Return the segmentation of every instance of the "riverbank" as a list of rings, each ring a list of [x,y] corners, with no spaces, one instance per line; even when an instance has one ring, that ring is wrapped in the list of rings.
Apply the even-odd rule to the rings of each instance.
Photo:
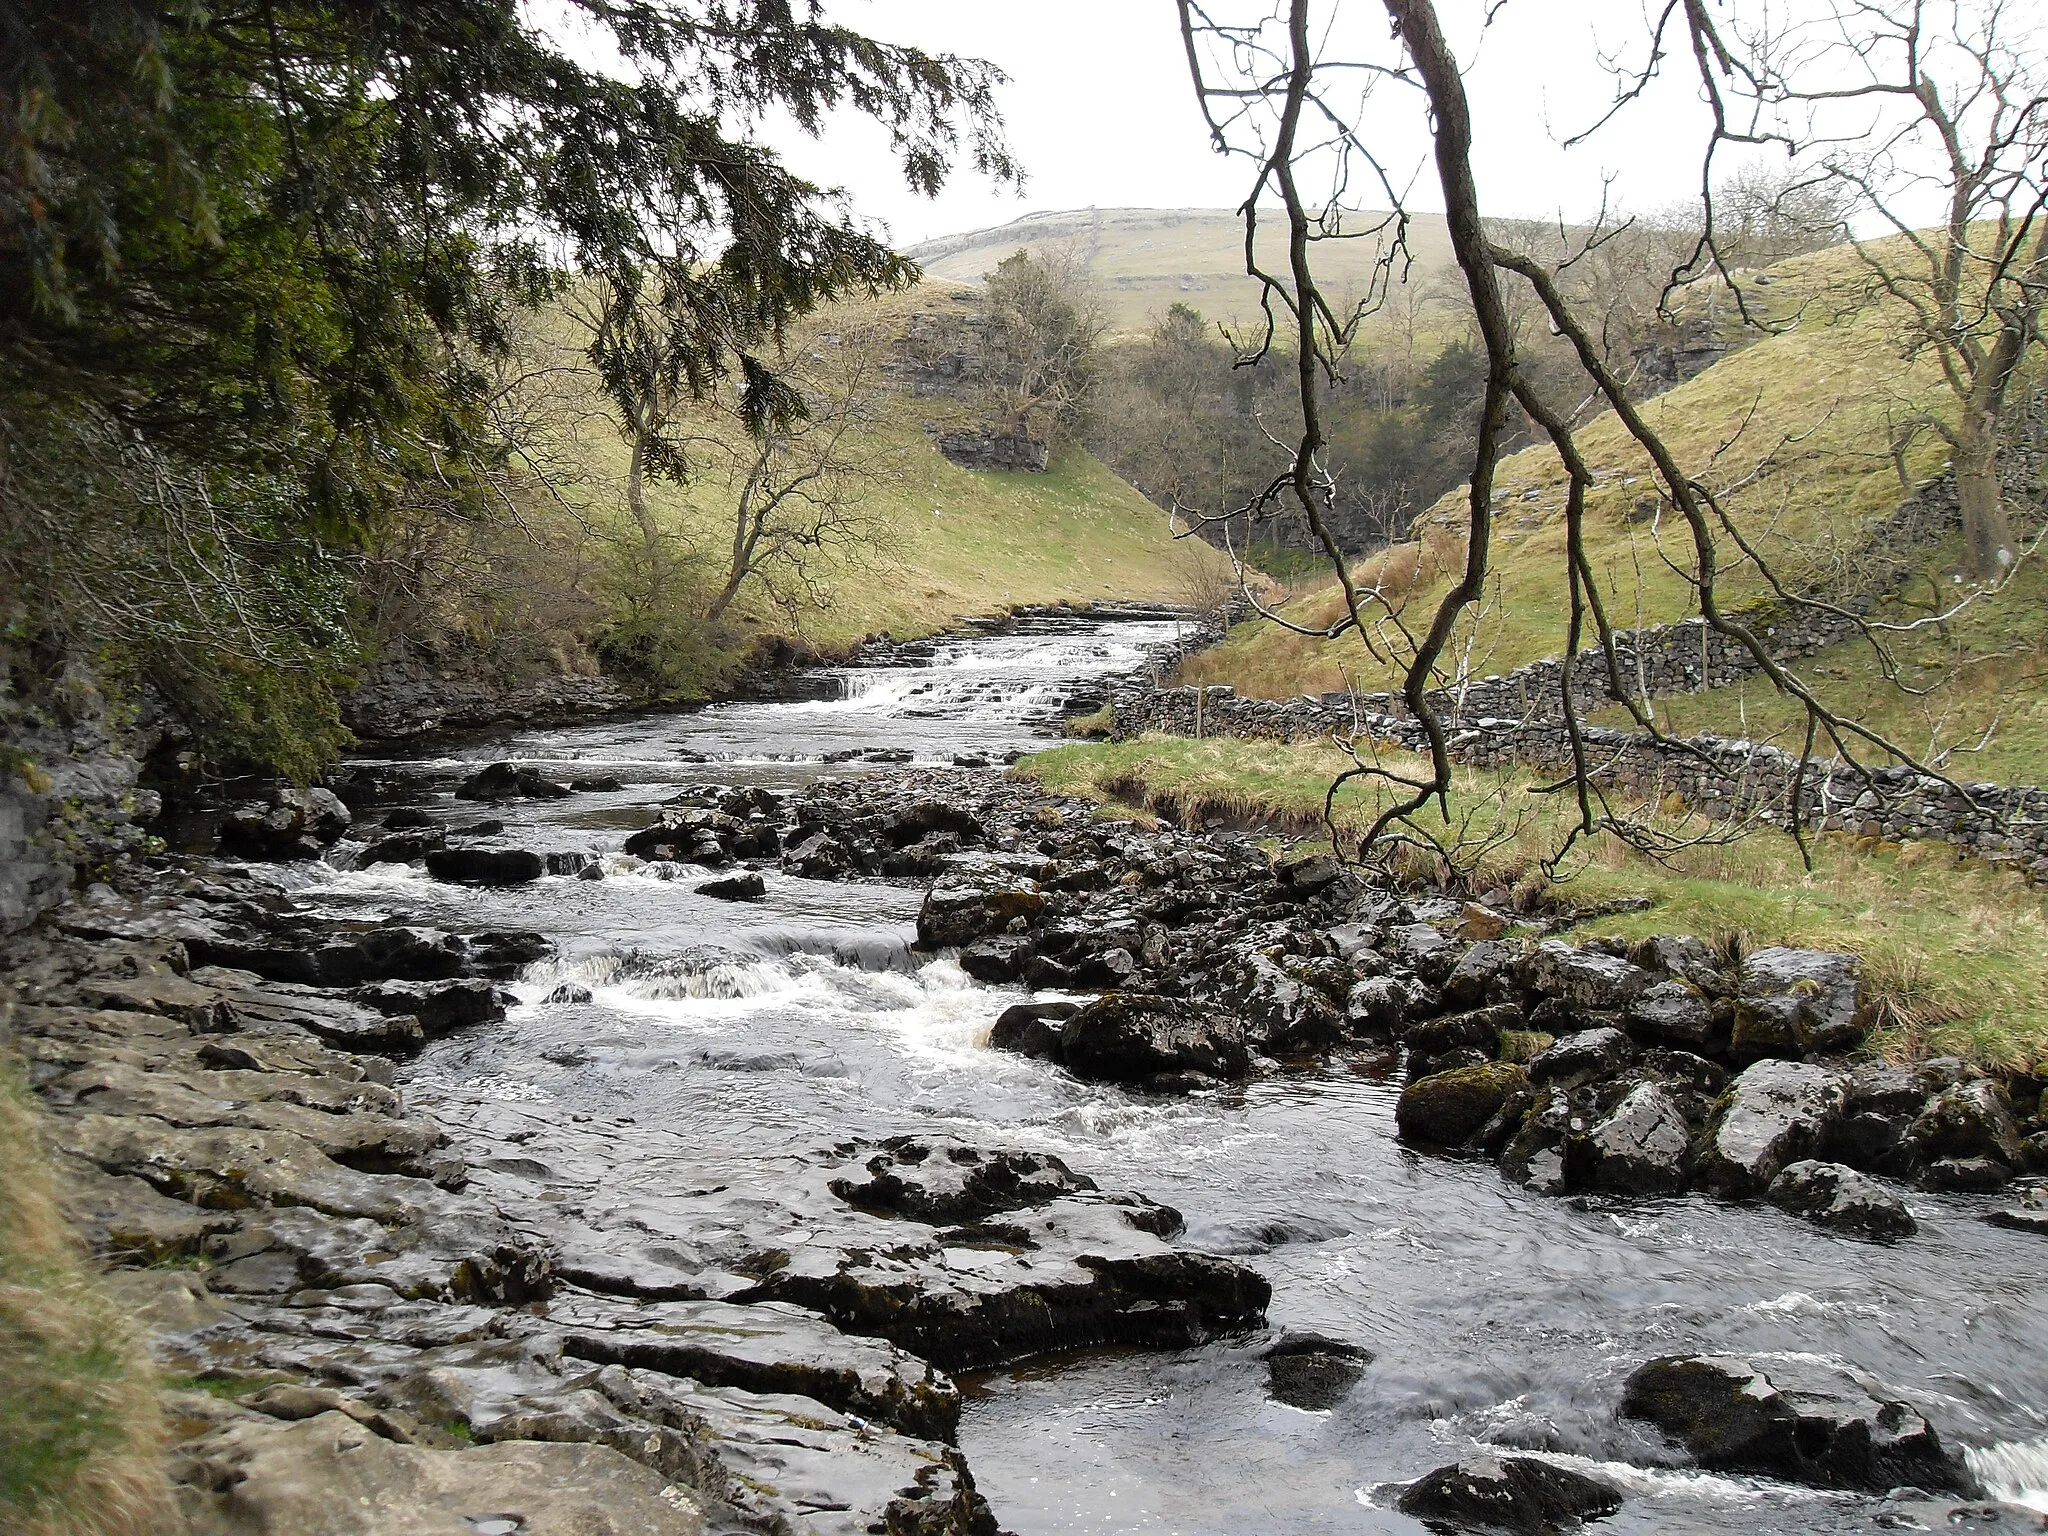
[[[1138,665],[1150,631],[998,636],[934,660],[847,675],[840,696],[601,722],[360,767],[352,820],[302,819],[269,863],[155,857],[68,910],[11,973],[55,1151],[125,1311],[154,1327],[182,1450],[170,1463],[195,1527],[350,1532],[348,1465],[375,1468],[363,1495],[529,1524],[631,1510],[650,1529],[1053,1531],[1074,1526],[1411,1531],[1476,1485],[1626,1509],[1645,1530],[1838,1530],[1913,1511],[1884,1479],[2033,1498],[2029,1345],[2043,1319],[2027,1173],[2039,1111],[1959,1066],[1897,1082],[1853,1058],[1863,987],[1836,955],[1778,961],[1665,945],[1546,945],[1550,915],[1373,888],[1315,857],[1271,862],[1258,829],[1137,827],[1098,820],[1094,802],[944,762],[1007,757],[1060,712],[1076,680]],[[1894,1465],[1799,1461],[1768,1436],[1720,1467],[1631,1385],[1656,1358],[1742,1359],[1776,1394],[1806,1393],[1845,1444],[1898,1404],[1931,1426]],[[1831,1195],[1804,1212],[1772,1191],[1789,1165],[1842,1160]],[[1825,1225],[1847,1174],[1856,1212],[1906,1212],[1880,1243]],[[1812,1102],[1759,1106],[1752,1088],[1787,1067],[1814,1076]],[[1747,1137],[1767,1146],[1738,1189],[1720,1173]],[[1633,1153],[1616,1143],[1646,1101],[1661,1110]],[[1786,1374],[1787,1349],[1832,1361],[1814,1381]],[[1554,1099],[1586,1106],[1584,1130],[1551,1124]],[[1533,1125],[1521,1160],[1498,1137]]]

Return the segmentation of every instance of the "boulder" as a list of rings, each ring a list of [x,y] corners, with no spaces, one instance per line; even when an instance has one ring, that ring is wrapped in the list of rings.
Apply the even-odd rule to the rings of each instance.
[[[1348,879],[1348,873],[1343,862],[1330,852],[1322,851],[1281,860],[1272,868],[1275,879],[1282,893],[1299,899],[1324,894]]]
[[[1606,1481],[1532,1457],[1474,1455],[1454,1465],[1437,1468],[1408,1486],[1397,1501],[1400,1511],[1437,1529],[1460,1531],[1504,1531],[1542,1536],[1615,1513],[1624,1502],[1620,1490]]]
[[[1754,1473],[1820,1487],[1882,1491],[1906,1485],[1929,1490],[1963,1489],[1963,1471],[1925,1418],[1893,1391],[1866,1375],[1806,1358],[1772,1359],[1763,1366],[1729,1356],[1673,1356],[1648,1361],[1627,1378],[1621,1409],[1624,1415],[1648,1420],[1682,1443],[1701,1467],[1717,1471]]]
[[[928,893],[917,917],[918,947],[929,950],[968,945],[985,934],[1000,932],[1016,919],[1033,920],[1043,911],[1047,899],[1033,880],[991,870],[960,874],[939,880]]]
[[[1360,1346],[1314,1334],[1289,1332],[1265,1351],[1263,1357],[1268,1367],[1269,1395],[1276,1400],[1310,1412],[1332,1409],[1360,1379],[1374,1355]]]
[[[1596,1028],[1567,1035],[1532,1058],[1526,1066],[1531,1083],[1559,1083],[1565,1086],[1610,1078],[1627,1068],[1635,1058],[1635,1048],[1626,1035],[1614,1028]]]
[[[1064,1026],[1079,1010],[1079,1004],[1067,1002],[1015,1004],[1000,1015],[991,1028],[990,1047],[1059,1063],[1064,1057],[1062,1035]]]
[[[1062,1061],[1077,1077],[1134,1084],[1184,1073],[1209,1078],[1240,1078],[1250,1067],[1250,1053],[1240,1023],[1224,1014],[1184,1000],[1147,994],[1110,992],[1083,1007],[1064,1023],[1061,1031]]]
[[[1850,1050],[1862,1040],[1865,1020],[1859,1006],[1859,969],[1854,957],[1834,953],[1773,947],[1757,951],[1744,960],[1729,1050],[1738,1064],[1773,1057],[1792,1058]]]
[[[272,788],[262,800],[244,803],[228,813],[218,828],[218,851],[232,857],[268,861],[316,860],[326,848],[338,840],[351,824],[351,813],[336,795],[323,788],[280,787]]]
[[[763,875],[750,870],[704,882],[694,888],[695,894],[728,901],[753,902],[765,899],[767,888]]]
[[[1564,1013],[1577,1015],[1615,1013],[1627,1009],[1650,987],[1654,978],[1646,971],[1627,960],[1590,949],[1575,947],[1556,940],[1546,940],[1524,961],[1524,977],[1529,989],[1558,1004]]]
[[[2048,1182],[2031,1182],[2014,1189],[2009,1204],[1989,1212],[1986,1217],[1992,1224],[2012,1230],[2048,1236]]]
[[[950,835],[964,846],[984,841],[985,831],[979,818],[965,807],[927,798],[916,802],[899,812],[883,829],[883,836],[895,847],[902,848],[937,834]]]
[[[1686,1051],[1705,1057],[1719,1056],[1727,1048],[1729,1033],[1727,1023],[1718,1021],[1710,1001],[1692,985],[1684,981],[1667,979],[1649,986],[1627,1009],[1625,1016],[1628,1033],[1644,1043]]]
[[[545,872],[545,862],[541,855],[530,850],[510,847],[460,846],[429,850],[424,857],[427,870],[434,878],[454,883],[496,886],[525,884],[537,879]]]
[[[1926,1153],[1907,1148],[1906,1134],[1934,1097],[1961,1080],[1965,1069],[1958,1060],[1938,1058],[1909,1067],[1867,1066],[1854,1070],[1849,1077],[1843,1113],[1830,1140],[1827,1155],[1860,1170],[1896,1177],[1910,1176]]]
[[[1223,971],[1221,985],[1222,1002],[1242,1019],[1247,1036],[1268,1054],[1277,1056],[1311,1054],[1333,1048],[1343,1037],[1343,1020],[1338,1010],[1321,990],[1291,972],[1288,963],[1255,952],[1230,963]]]
[[[410,1015],[418,1019],[427,1039],[436,1039],[463,1028],[501,1019],[517,1000],[512,994],[484,979],[464,978],[439,981],[384,981],[357,988],[351,994],[353,999],[388,1015]]]
[[[1702,1185],[1724,1196],[1744,1198],[1762,1194],[1786,1165],[1819,1155],[1837,1127],[1847,1097],[1844,1074],[1815,1064],[1765,1059],[1749,1067],[1734,1080],[1708,1128],[1697,1157],[1697,1172]]]
[[[1401,1035],[1401,1042],[1417,1059],[1439,1058],[1453,1051],[1469,1047],[1481,1049],[1488,1057],[1492,1056],[1502,1031],[1519,1029],[1524,1021],[1523,1012],[1517,1005],[1508,1004],[1450,1014],[1411,1026]]]
[[[1837,1163],[1806,1159],[1786,1166],[1766,1190],[1770,1202],[1828,1228],[1875,1240],[1895,1240],[1914,1235],[1918,1226],[1902,1200],[1863,1174]]]
[[[1587,1168],[1586,1183],[1606,1192],[1639,1195],[1676,1193],[1685,1189],[1691,1133],[1682,1115],[1660,1083],[1641,1083],[1630,1090],[1613,1109],[1573,1142],[1568,1165],[1583,1161]]]
[[[572,793],[569,787],[549,780],[532,768],[501,762],[489,765],[464,781],[454,792],[458,799],[490,802],[513,798],[559,799]]]
[[[380,838],[368,845],[358,859],[358,867],[367,867],[381,863],[409,863],[421,861],[427,853],[445,846],[446,836],[444,831],[436,828],[394,833]]]
[[[1396,1121],[1402,1140],[1435,1147],[1460,1147],[1494,1118],[1513,1095],[1527,1084],[1522,1067],[1506,1062],[1492,1062],[1481,1065],[1462,1067],[1418,1079],[1406,1086],[1397,1104]]]
[[[983,982],[997,984],[1016,980],[1025,961],[1030,958],[1033,946],[1029,936],[999,934],[979,939],[961,949],[960,964],[969,975]]]
[[[804,878],[818,880],[838,880],[850,873],[854,866],[853,858],[843,843],[829,833],[818,832],[802,840],[782,853],[781,864],[786,872]]]
[[[1350,988],[1345,1007],[1346,1022],[1354,1033],[1369,1039],[1390,1039],[1400,1034],[1407,1022],[1411,993],[1408,984],[1401,979],[1390,975],[1366,977]]]
[[[1475,1009],[1485,1000],[1489,987],[1517,957],[1517,947],[1491,938],[1471,945],[1452,968],[1441,987],[1444,1005],[1456,1009]]]
[[[2003,1089],[1992,1079],[1980,1078],[1954,1084],[1936,1095],[1910,1123],[1901,1141],[1905,1161],[1914,1166],[1931,1164],[1941,1160],[1988,1160],[2012,1172],[2026,1167],[2026,1154],[2019,1129]]]

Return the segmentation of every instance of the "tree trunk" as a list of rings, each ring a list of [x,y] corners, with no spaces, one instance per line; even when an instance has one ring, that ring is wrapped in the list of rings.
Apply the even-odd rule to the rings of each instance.
[[[2002,580],[2015,561],[2009,520],[2002,499],[1995,442],[1970,442],[1959,446],[1953,456],[1970,574],[1980,581]]]
[[[647,567],[646,572],[650,602],[659,601],[663,587],[663,559],[659,529],[646,505],[644,497],[645,461],[648,446],[653,433],[642,425],[634,434],[629,462],[626,490],[628,510],[639,528],[645,545]]]

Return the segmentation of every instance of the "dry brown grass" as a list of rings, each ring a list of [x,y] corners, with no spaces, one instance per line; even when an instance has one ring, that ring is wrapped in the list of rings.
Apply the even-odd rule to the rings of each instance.
[[[0,1055],[0,1272],[0,1530],[11,1536],[149,1536],[169,1529],[172,1517],[160,1457],[162,1422],[155,1378],[144,1355],[92,1278],[86,1256],[58,1207],[38,1132],[39,1114],[10,1055]]]

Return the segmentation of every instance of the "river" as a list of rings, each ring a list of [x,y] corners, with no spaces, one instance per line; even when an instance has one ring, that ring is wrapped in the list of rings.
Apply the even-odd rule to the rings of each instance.
[[[1355,1340],[1377,1358],[1334,1410],[1307,1413],[1268,1399],[1257,1340],[1223,1340],[1182,1352],[1094,1351],[972,1377],[961,1445],[1005,1529],[1024,1536],[1083,1531],[1229,1535],[1416,1530],[1384,1488],[1484,1446],[1531,1449],[1610,1477],[1631,1497],[1604,1529],[1619,1532],[1869,1531],[1884,1501],[1683,1470],[1651,1435],[1614,1417],[1623,1376],[1647,1356],[1692,1351],[1824,1355],[1890,1380],[1960,1445],[1988,1490],[2048,1511],[2048,1297],[2040,1238],[1988,1226],[1980,1199],[1912,1194],[1920,1236],[1891,1248],[1832,1236],[1769,1208],[1729,1207],[1704,1197],[1633,1201],[1547,1199],[1504,1182],[1492,1166],[1413,1154],[1393,1136],[1399,1078],[1347,1064],[1257,1078],[1248,1088],[1160,1101],[1074,1081],[1052,1066],[988,1050],[988,1025],[1021,991],[973,983],[952,961],[912,955],[918,883],[815,882],[769,872],[767,901],[740,907],[632,872],[493,890],[438,884],[405,865],[315,876],[302,897],[337,914],[542,929],[560,948],[517,985],[522,1002],[503,1022],[437,1043],[402,1073],[410,1102],[458,1124],[467,1107],[514,1104],[551,1117],[603,1117],[623,1178],[658,1169],[678,1140],[746,1160],[845,1138],[912,1132],[1053,1152],[1108,1186],[1140,1190],[1185,1212],[1190,1245],[1244,1257],[1273,1282],[1272,1324]],[[445,811],[454,778],[482,762],[513,758],[555,777],[615,775],[626,789],[495,809],[525,843],[615,850],[673,785],[710,782],[788,789],[825,775],[887,771],[828,755],[881,748],[930,764],[1039,746],[1074,690],[1139,667],[1173,627],[1153,617],[1028,622],[1019,632],[942,643],[919,663],[839,669],[820,676],[818,695],[505,734],[440,755],[379,762]],[[588,986],[589,1002],[546,1001],[563,980]]]

